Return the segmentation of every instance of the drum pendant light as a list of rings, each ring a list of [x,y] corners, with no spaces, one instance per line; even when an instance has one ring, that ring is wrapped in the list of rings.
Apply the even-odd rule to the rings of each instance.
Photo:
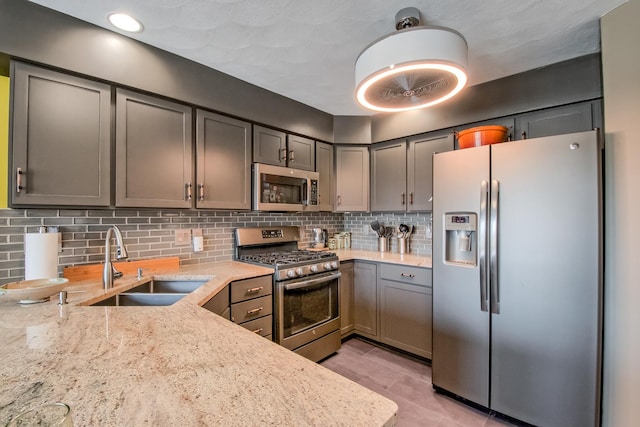
[[[396,32],[380,38],[364,49],[357,59],[355,65],[356,89],[356,99],[363,106],[372,110],[384,112],[397,112],[430,107],[451,98],[463,89],[467,82],[467,42],[461,34],[449,28],[432,26],[420,26],[419,12],[416,8],[411,7],[400,10],[396,15]]]

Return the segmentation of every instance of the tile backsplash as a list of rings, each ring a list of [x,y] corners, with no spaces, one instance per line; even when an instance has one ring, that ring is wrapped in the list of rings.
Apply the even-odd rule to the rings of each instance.
[[[181,265],[195,264],[233,259],[233,229],[239,227],[294,225],[301,227],[301,247],[307,246],[312,240],[311,228],[315,227],[326,228],[330,234],[340,231],[352,231],[352,247],[360,249],[377,250],[377,235],[371,230],[365,234],[364,228],[375,219],[387,225],[398,226],[401,222],[416,226],[411,241],[410,252],[422,255],[431,255],[431,239],[426,237],[427,226],[430,222],[430,213],[422,214],[328,213],[279,213],[130,209],[93,210],[86,209],[0,209],[0,283],[24,279],[24,233],[37,232],[40,226],[56,226],[62,234],[62,251],[58,254],[59,274],[67,266],[90,263],[98,263],[104,261],[104,241],[106,232],[111,225],[117,225],[122,231],[129,256],[131,260],[158,257],[179,256]],[[192,246],[179,246],[175,244],[175,229],[201,229],[204,237],[204,251],[193,252]],[[392,239],[392,251],[396,250],[396,239]]]

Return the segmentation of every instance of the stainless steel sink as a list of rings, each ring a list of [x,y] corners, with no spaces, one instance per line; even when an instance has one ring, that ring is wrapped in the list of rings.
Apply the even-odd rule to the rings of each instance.
[[[154,279],[131,289],[126,292],[127,294],[132,293],[150,293],[154,294],[167,293],[167,294],[176,293],[186,294],[192,292],[206,283],[206,280],[156,280]]]
[[[118,294],[93,304],[91,306],[166,306],[171,305],[178,301],[187,295],[187,293],[145,293],[141,292],[135,293],[127,293]]]

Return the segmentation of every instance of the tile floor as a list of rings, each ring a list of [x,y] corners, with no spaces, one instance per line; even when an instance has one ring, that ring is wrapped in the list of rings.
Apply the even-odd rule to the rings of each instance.
[[[353,338],[343,343],[341,349],[337,354],[322,361],[321,365],[354,381],[398,403],[398,427],[428,426],[441,427],[488,427],[513,426],[511,424],[434,392],[431,383],[431,367],[424,362],[396,352],[376,346],[364,340]]]

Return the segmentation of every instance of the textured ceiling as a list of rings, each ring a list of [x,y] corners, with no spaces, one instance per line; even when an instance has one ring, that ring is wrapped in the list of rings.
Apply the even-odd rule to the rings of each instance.
[[[451,0],[447,1],[401,0],[59,0],[33,0],[33,2],[112,30],[105,16],[112,12],[128,12],[143,22],[145,30],[130,37],[200,63],[334,115],[363,115],[374,114],[357,105],[354,98],[354,63],[360,52],[370,43],[380,37],[395,31],[394,17],[397,11],[412,5],[420,10],[424,24],[445,26],[457,30],[465,36],[469,47],[469,84],[473,85],[595,52],[600,51],[599,18],[627,0]]]

